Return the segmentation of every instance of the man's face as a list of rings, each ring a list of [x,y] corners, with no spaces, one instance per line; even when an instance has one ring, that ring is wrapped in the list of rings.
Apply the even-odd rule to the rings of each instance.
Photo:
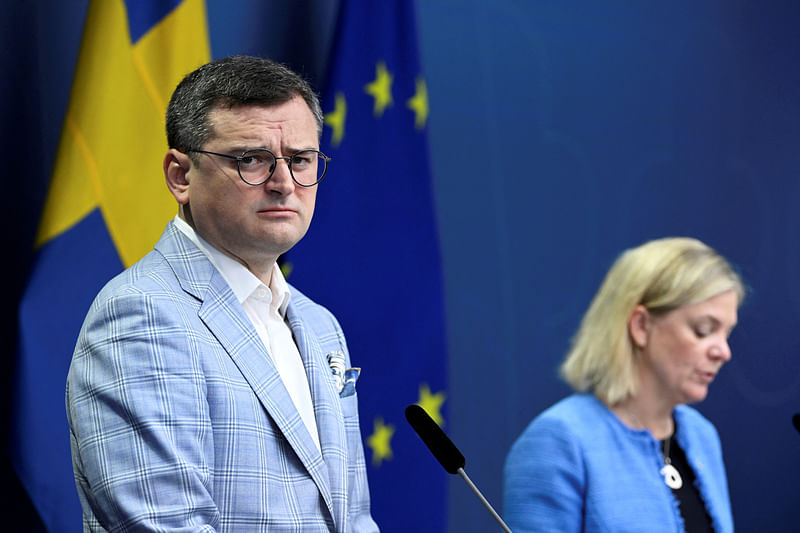
[[[313,215],[317,187],[301,187],[292,180],[286,160],[279,160],[272,176],[262,185],[252,186],[243,182],[238,173],[237,161],[207,154],[196,154],[199,164],[193,164],[186,174],[187,188],[186,197],[194,226],[199,235],[217,248],[238,259],[253,271],[269,266],[283,253],[287,251],[305,235]],[[209,121],[213,128],[213,137],[200,149],[230,155],[240,155],[246,150],[267,148],[277,156],[289,156],[303,149],[318,149],[317,125],[311,111],[301,97],[296,97],[289,102],[271,107],[257,106],[240,106],[232,108],[216,108],[209,114]]]

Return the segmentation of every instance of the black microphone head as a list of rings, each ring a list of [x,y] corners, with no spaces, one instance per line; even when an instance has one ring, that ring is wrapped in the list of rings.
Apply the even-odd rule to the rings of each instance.
[[[465,466],[465,458],[443,431],[421,406],[412,403],[405,410],[405,415],[408,422],[448,473],[455,474]]]
[[[796,414],[794,414],[792,420],[794,426],[797,431],[800,432],[800,413]]]

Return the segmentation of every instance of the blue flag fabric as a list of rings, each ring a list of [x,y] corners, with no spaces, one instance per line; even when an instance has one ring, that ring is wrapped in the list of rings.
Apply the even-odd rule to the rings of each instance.
[[[95,295],[106,281],[123,268],[109,237],[99,211],[94,211],[68,232],[54,239],[39,251],[20,309],[19,354],[16,373],[15,407],[12,423],[12,461],[19,477],[36,507],[43,522],[50,531],[81,532],[81,511],[73,476],[64,401],[65,382],[73,348],[85,313]]]
[[[342,1],[322,102],[326,120],[322,151],[331,158],[327,177],[319,184],[315,216],[307,236],[286,256],[290,281],[334,312],[344,328],[353,364],[363,368],[357,385],[361,425],[367,459],[373,515],[384,531],[446,531],[447,475],[403,418],[405,406],[418,402],[446,430],[446,352],[442,275],[427,142],[428,101],[418,48],[414,0],[375,1]]]
[[[19,350],[16,370],[10,446],[13,466],[48,530],[61,532],[82,531],[81,511],[71,465],[70,442],[64,400],[66,377],[79,329],[92,300],[106,282],[149,250],[177,209],[164,184],[160,166],[167,148],[164,132],[164,116],[169,95],[183,75],[209,59],[204,0],[156,0],[125,3],[121,0],[92,0],[87,13],[77,68],[50,186],[38,232],[36,257],[19,310]]]

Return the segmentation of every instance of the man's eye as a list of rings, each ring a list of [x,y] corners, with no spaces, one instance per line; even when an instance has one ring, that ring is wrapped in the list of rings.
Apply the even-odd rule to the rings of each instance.
[[[260,155],[249,155],[243,156],[240,160],[240,165],[247,167],[259,167],[264,166],[268,164],[266,156]]]
[[[292,165],[300,169],[308,167],[312,162],[312,156],[304,154],[302,155],[296,155],[292,157]]]

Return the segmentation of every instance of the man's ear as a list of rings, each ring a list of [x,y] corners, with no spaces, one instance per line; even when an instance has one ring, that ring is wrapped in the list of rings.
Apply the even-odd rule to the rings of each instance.
[[[168,188],[179,204],[184,205],[189,202],[189,181],[188,176],[192,163],[188,155],[181,152],[175,149],[169,149],[163,161],[163,166],[166,182]]]
[[[650,314],[646,308],[642,305],[636,305],[632,311],[628,321],[628,326],[629,334],[635,346],[639,348],[644,348],[647,344],[650,328]]]

